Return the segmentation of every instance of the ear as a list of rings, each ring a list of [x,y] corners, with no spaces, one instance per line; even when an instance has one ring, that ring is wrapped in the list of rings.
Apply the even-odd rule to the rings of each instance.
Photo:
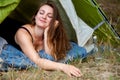
[[[57,20],[55,20],[54,24],[55,28],[57,28],[59,24],[59,21]]]

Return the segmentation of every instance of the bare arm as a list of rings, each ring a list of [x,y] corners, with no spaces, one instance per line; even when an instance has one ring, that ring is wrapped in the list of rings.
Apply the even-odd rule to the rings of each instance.
[[[33,46],[31,38],[27,32],[21,29],[19,30],[18,30],[15,36],[16,43],[20,46],[22,50],[25,54],[27,56],[36,64],[41,68],[45,69],[46,70],[58,70],[62,71],[70,76],[73,75],[77,77],[80,77],[81,75],[81,73],[79,69],[71,65],[68,65],[61,63],[54,62],[49,60],[40,58],[40,57],[34,48],[34,46]]]

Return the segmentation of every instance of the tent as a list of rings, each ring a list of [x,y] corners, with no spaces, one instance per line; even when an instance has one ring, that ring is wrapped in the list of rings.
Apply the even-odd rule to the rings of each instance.
[[[66,31],[68,35],[68,38],[73,41],[77,42],[80,46],[86,46],[88,42],[91,38],[93,35],[97,35],[99,42],[101,41],[105,42],[110,41],[110,43],[115,43],[120,44],[120,40],[119,42],[120,37],[114,29],[110,24],[106,16],[102,10],[96,2],[95,0],[53,0],[56,4],[59,9],[60,14],[64,23]],[[21,26],[21,25],[25,23],[29,23],[33,14],[38,7],[40,3],[48,0],[35,0],[37,1],[29,0],[0,0],[0,36],[4,36],[3,37],[8,39],[8,37],[10,41],[11,39],[12,38],[8,35],[11,33],[12,34],[16,32],[12,31],[8,31],[10,29],[12,30],[16,29]],[[6,29],[4,30],[2,29]]]

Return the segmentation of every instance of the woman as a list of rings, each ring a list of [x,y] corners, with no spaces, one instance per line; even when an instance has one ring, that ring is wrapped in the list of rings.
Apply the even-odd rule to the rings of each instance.
[[[68,41],[66,34],[64,30],[63,24],[60,17],[58,10],[54,3],[52,1],[48,1],[46,2],[41,4],[40,7],[33,17],[32,22],[31,24],[26,24],[19,28],[15,35],[15,40],[16,42],[20,47],[22,51],[20,51],[11,46],[10,45],[4,48],[1,55],[0,56],[6,55],[6,52],[8,57],[8,53],[6,50],[10,50],[13,51],[14,54],[12,55],[10,54],[11,57],[7,59],[8,58],[3,58],[3,60],[10,60],[13,56],[13,60],[9,61],[10,65],[11,63],[13,67],[19,67],[20,65],[22,69],[23,68],[27,66],[25,65],[32,66],[37,66],[43,69],[48,70],[58,70],[62,71],[70,76],[74,76],[79,77],[82,75],[79,69],[72,65],[71,65],[60,63],[61,61],[66,62],[69,60],[79,57],[83,58],[86,57],[86,51],[84,48],[77,46],[77,44]],[[14,50],[12,49],[14,48]],[[19,61],[19,65],[18,63]],[[18,57],[15,57],[16,56]],[[14,61],[14,64],[13,62]],[[16,64],[18,65],[15,65]]]

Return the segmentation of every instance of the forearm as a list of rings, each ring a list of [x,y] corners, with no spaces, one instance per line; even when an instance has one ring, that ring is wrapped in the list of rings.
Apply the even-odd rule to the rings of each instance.
[[[46,59],[39,59],[37,65],[41,68],[47,70],[57,70],[62,71],[62,67],[66,64],[54,62]]]
[[[38,61],[39,65],[38,63],[39,67],[40,67],[46,70],[54,70],[61,71],[69,75],[69,76],[73,76],[80,77],[82,75],[79,69],[74,66],[70,65],[62,64],[64,63],[59,63],[51,61],[44,59],[40,59],[38,60],[39,62]]]

